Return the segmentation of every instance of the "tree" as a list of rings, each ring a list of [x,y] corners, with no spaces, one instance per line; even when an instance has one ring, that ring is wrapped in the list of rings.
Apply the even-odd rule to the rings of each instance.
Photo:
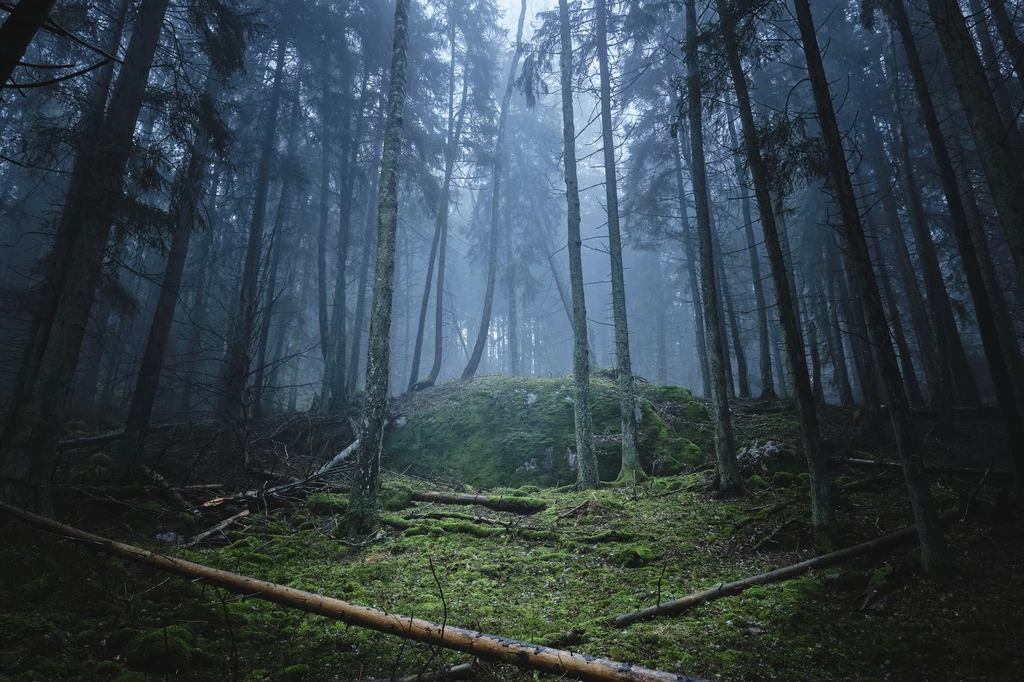
[[[709,391],[711,395],[715,430],[715,446],[718,465],[718,488],[721,495],[735,495],[743,491],[735,455],[735,444],[732,429],[725,369],[726,359],[722,343],[722,326],[715,275],[711,221],[705,165],[702,111],[702,85],[697,40],[698,33],[695,0],[685,0],[686,20],[687,108],[692,162],[691,172],[696,218],[700,263],[704,319],[705,323],[711,385]]]
[[[590,369],[587,334],[587,323],[582,262],[581,218],[575,149],[576,139],[573,99],[573,58],[571,25],[567,0],[559,0],[560,54],[560,74],[563,130],[563,154],[568,212],[568,246],[573,318],[573,372],[574,386],[573,402],[577,448],[577,488],[582,490],[596,488],[599,483],[590,404]]]
[[[378,208],[378,241],[367,359],[366,395],[360,425],[360,439],[356,454],[356,470],[351,493],[349,533],[353,536],[368,534],[376,529],[378,522],[379,465],[384,433],[390,371],[390,340],[398,210],[398,177],[406,83],[410,0],[397,0],[394,27],[394,36],[387,107],[388,111],[380,176]]]

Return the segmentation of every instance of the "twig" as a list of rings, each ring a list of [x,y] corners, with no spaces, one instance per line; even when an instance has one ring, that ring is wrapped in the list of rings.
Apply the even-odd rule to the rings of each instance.
[[[979,492],[988,476],[991,469],[988,469],[984,474],[969,497],[965,506],[964,514],[960,520],[962,524],[966,520],[971,504]]]

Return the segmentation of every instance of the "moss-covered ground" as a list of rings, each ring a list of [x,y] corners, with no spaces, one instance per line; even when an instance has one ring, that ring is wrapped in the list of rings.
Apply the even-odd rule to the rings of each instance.
[[[749,482],[745,497],[717,500],[709,469],[586,492],[531,485],[497,489],[488,494],[542,499],[548,508],[526,518],[483,508],[412,503],[409,492],[440,489],[437,484],[391,473],[385,477],[384,536],[362,548],[351,547],[335,530],[343,526],[348,497],[332,490],[253,514],[220,537],[189,551],[153,541],[156,532],[195,533],[218,519],[193,524],[163,502],[143,494],[117,502],[62,500],[61,518],[96,532],[212,566],[394,612],[707,679],[740,680],[1018,680],[1024,657],[1024,559],[1020,525],[1000,523],[998,492],[986,486],[975,496],[977,480],[937,479],[933,489],[943,507],[967,509],[966,519],[949,530],[959,573],[947,584],[935,584],[917,576],[912,546],[781,584],[759,587],[676,616],[615,629],[609,617],[810,557],[806,487],[799,475],[779,486],[763,476]],[[0,681],[98,680],[362,680],[414,673],[467,658],[240,596],[130,565],[70,542],[36,535],[11,538],[0,545]],[[883,471],[836,470],[840,544],[853,544],[908,525],[909,513],[898,476]],[[740,441],[773,435],[790,444],[794,427],[790,413],[751,409],[736,415]],[[873,445],[851,428],[850,413],[835,411],[825,432],[831,446],[890,456],[885,445]],[[652,399],[669,429],[690,402]],[[521,681],[534,675],[499,665],[477,678]],[[223,508],[220,519],[239,510]]]

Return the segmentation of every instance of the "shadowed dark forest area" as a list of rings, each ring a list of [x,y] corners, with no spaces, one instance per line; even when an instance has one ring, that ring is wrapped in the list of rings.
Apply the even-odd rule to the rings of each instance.
[[[0,682],[581,680],[616,682],[739,680],[1021,680],[1024,655],[1024,5],[1014,0],[339,0],[14,0],[0,4]]]

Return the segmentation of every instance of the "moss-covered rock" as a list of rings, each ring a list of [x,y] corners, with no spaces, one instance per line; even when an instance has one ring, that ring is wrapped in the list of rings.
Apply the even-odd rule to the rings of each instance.
[[[403,414],[387,429],[384,446],[392,468],[432,475],[449,474],[475,486],[485,487],[535,485],[546,486],[575,480],[575,436],[572,377],[554,378],[485,377],[441,385],[399,398],[391,408]],[[684,411],[693,403],[703,410],[686,389],[675,387],[653,387],[643,384],[639,386],[641,417],[638,427],[638,450],[645,473],[673,474],[699,462],[701,452],[684,433],[672,433],[649,402],[680,402]],[[616,382],[599,377],[591,380],[591,399],[600,478],[613,481],[619,474],[621,456],[619,400]]]
[[[309,511],[315,514],[328,515],[343,515],[348,511],[349,499],[347,495],[327,493],[316,493],[307,497],[306,507]]]
[[[644,546],[635,545],[621,548],[612,553],[611,560],[614,564],[630,568],[635,568],[647,565],[659,559],[660,554],[648,547]]]
[[[788,488],[800,485],[799,477],[791,473],[784,471],[777,471],[772,478],[773,485],[778,488]]]

